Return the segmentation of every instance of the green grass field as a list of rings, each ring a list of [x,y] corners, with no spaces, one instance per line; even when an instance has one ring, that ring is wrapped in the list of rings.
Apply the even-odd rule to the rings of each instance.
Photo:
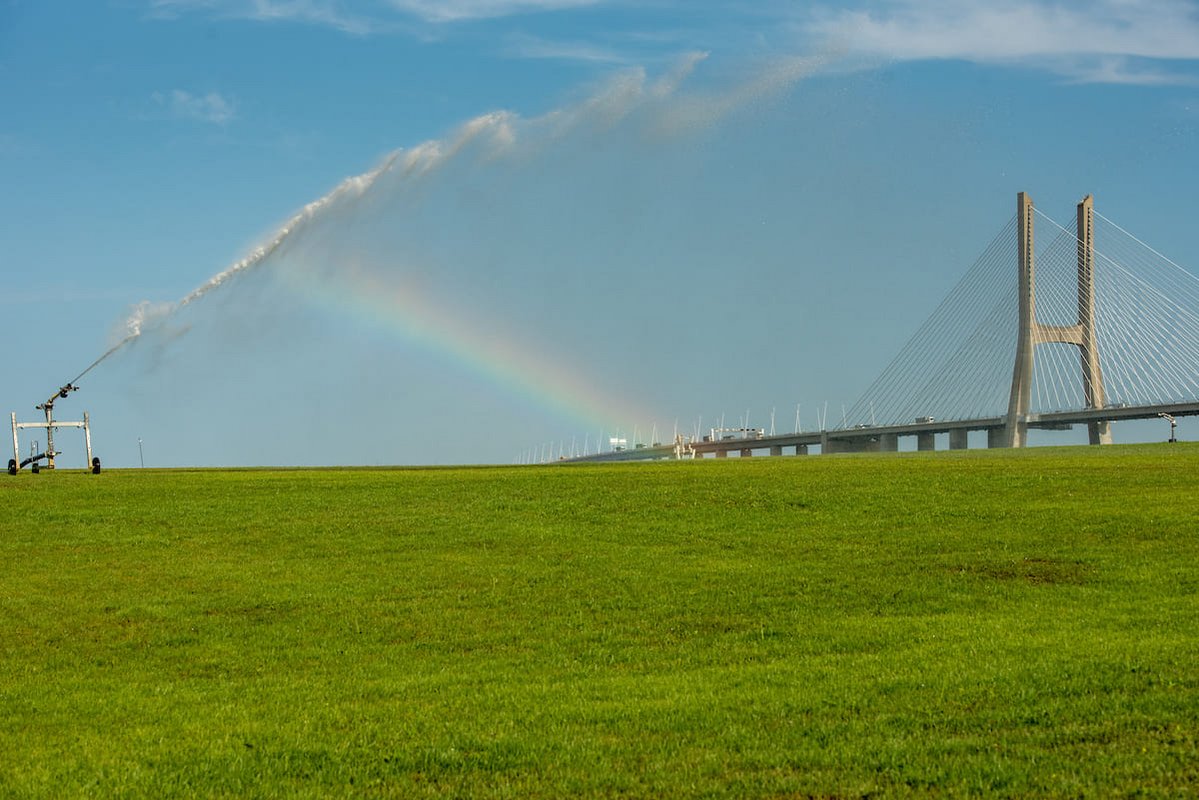
[[[419,470],[74,471],[0,478],[0,796],[774,797],[928,795],[1199,796],[1199,446],[1179,445],[730,460],[651,464]]]

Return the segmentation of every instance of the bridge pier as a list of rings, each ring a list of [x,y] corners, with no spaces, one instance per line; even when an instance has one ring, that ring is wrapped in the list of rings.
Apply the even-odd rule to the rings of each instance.
[[[1034,227],[1033,204],[1029,196],[1022,191],[1017,197],[1018,240],[1018,337],[1006,424],[1006,446],[1023,447],[1027,442],[1027,418],[1031,410],[1031,388],[1033,383],[1035,350],[1041,344],[1065,344],[1079,347],[1085,408],[1099,410],[1105,407],[1106,399],[1097,340],[1094,265],[1093,197],[1089,194],[1077,205],[1077,322],[1064,324],[1044,324],[1037,319],[1034,252]],[[1090,444],[1110,444],[1112,440],[1109,421],[1088,422]]]
[[[822,453],[832,454],[837,453],[854,453],[875,452],[879,451],[879,441],[868,438],[861,437],[841,439],[826,437],[822,443]]]
[[[1004,448],[1008,446],[1007,439],[1006,428],[987,428],[987,447],[992,449],[997,448]]]
[[[922,432],[917,434],[917,451],[935,451],[935,433],[931,432]]]
[[[727,458],[728,454],[727,450],[720,449],[715,451],[715,458]]]
[[[795,446],[795,456],[804,456],[808,455],[808,445],[800,444]]]
[[[878,441],[878,450],[881,452],[896,452],[898,449],[898,435],[892,433],[888,434],[880,434]]]
[[[752,457],[753,453],[751,448],[744,448],[740,450],[740,457],[745,458]]]
[[[782,456],[783,452],[783,449],[781,445],[772,445],[770,448],[770,456]]]
[[[821,455],[849,452],[849,444],[847,441],[830,437],[827,433],[823,433],[821,443]]]
[[[963,450],[968,449],[968,435],[969,431],[965,429],[954,429],[949,432],[949,446],[950,450]]]

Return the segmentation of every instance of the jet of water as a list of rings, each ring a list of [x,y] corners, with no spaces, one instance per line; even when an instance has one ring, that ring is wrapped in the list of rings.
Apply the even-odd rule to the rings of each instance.
[[[359,200],[389,174],[405,179],[423,178],[479,140],[498,154],[518,147],[518,131],[537,131],[540,136],[530,136],[532,148],[568,134],[578,126],[590,125],[603,129],[642,106],[660,102],[676,93],[684,80],[707,55],[698,53],[681,60],[674,70],[658,80],[648,81],[643,70],[637,69],[620,74],[598,93],[576,105],[529,119],[504,111],[490,112],[467,122],[448,138],[426,142],[410,149],[390,152],[374,170],[345,179],[326,195],[304,206],[263,244],[173,304],[140,303],[124,322],[124,335],[69,383],[74,384],[95,368],[186,307],[236,278],[261,266],[289,240],[313,224],[334,207]],[[755,102],[761,96],[778,91],[821,68],[829,56],[782,59],[758,72],[754,77],[722,92],[696,95],[659,108],[654,129],[668,136],[682,129],[709,126],[738,107]]]

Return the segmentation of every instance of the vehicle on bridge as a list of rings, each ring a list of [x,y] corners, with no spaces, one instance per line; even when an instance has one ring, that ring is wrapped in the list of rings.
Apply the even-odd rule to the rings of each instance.
[[[764,438],[765,434],[764,428],[759,428],[742,427],[740,428],[712,428],[709,434],[703,437],[703,442],[711,442],[733,440],[752,440]]]

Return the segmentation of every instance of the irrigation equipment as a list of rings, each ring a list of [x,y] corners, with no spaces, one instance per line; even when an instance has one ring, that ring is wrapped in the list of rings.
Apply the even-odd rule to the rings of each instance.
[[[56,400],[65,399],[72,392],[77,391],[79,387],[70,382],[55,391],[46,401],[35,406],[36,410],[43,411],[45,418],[45,422],[17,422],[16,412],[11,413],[13,456],[8,463],[8,473],[13,476],[26,467],[30,467],[30,471],[36,474],[43,468],[52,470],[56,468],[55,458],[63,453],[55,450],[54,439],[54,431],[59,428],[82,428],[84,435],[87,468],[94,474],[100,474],[101,464],[99,457],[93,457],[90,430],[90,419],[88,413],[84,411],[82,421],[54,420],[54,408]],[[29,457],[21,461],[19,450],[19,430],[44,428],[46,432],[46,449],[41,453],[36,452],[36,446]]]

